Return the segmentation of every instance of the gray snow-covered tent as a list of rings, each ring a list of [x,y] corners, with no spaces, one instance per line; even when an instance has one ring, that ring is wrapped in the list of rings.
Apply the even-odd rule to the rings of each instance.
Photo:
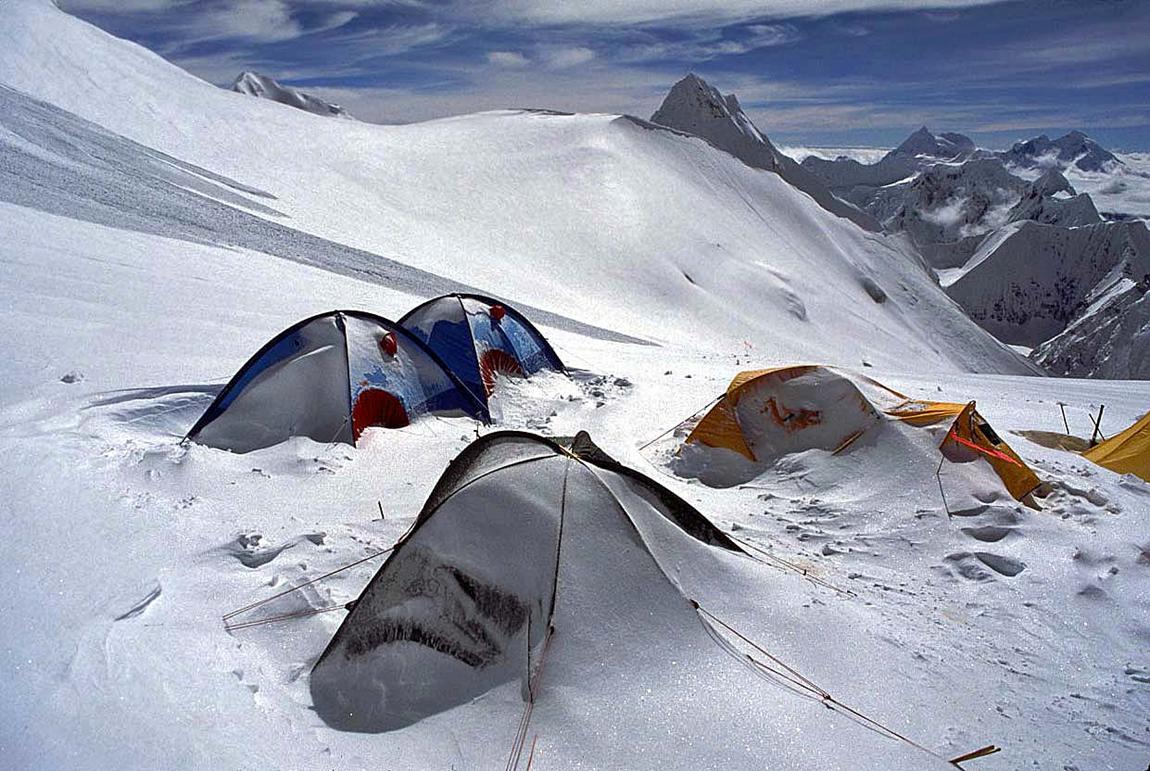
[[[195,442],[235,452],[246,452],[276,444],[297,435],[325,443],[340,441],[352,445],[369,426],[401,427],[422,414],[466,414],[488,423],[488,411],[423,342],[400,325],[370,313],[348,310],[327,312],[298,322],[269,341],[237,372],[185,437]]]
[[[596,447],[584,432],[568,440],[554,440],[523,432],[500,431],[477,440],[449,465],[413,525],[363,592],[312,671],[310,686],[316,711],[327,724],[346,731],[379,732],[396,729],[468,701],[497,686],[518,680],[526,690],[547,657],[549,677],[569,668],[580,678],[580,659],[612,641],[604,637],[605,626],[626,625],[653,652],[652,640],[687,640],[687,644],[712,649],[690,602],[676,583],[685,567],[721,553],[742,558],[742,549],[682,498],[641,474],[619,464]]]

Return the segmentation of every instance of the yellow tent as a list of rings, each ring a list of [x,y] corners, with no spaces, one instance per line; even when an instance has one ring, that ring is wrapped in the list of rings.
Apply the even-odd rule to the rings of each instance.
[[[1002,440],[975,408],[975,402],[971,400],[958,415],[940,446],[940,451],[950,460],[960,462],[981,457],[989,462],[1012,496],[1021,501],[1042,484],[1038,477],[1007,443]]]
[[[928,426],[953,418],[953,422],[940,447],[944,456],[955,462],[973,461],[980,457],[989,462],[1012,496],[1020,501],[1035,490],[1041,483],[1037,476],[1006,442],[1002,440],[978,412],[974,400],[966,404],[958,403],[908,400],[886,411],[888,415],[916,426]]]
[[[1148,413],[1126,430],[1084,452],[1083,456],[1099,465],[1119,473],[1128,473],[1136,475],[1145,480],[1150,481],[1150,413]]]
[[[817,448],[835,452],[843,450],[880,419],[873,405],[850,379],[819,365],[802,365],[741,372],[732,379],[725,394],[688,435],[686,442],[732,450],[752,461],[767,462],[784,454]],[[1014,498],[1021,501],[1040,485],[1040,480],[1025,462],[1003,441],[976,409],[975,402],[962,403],[913,400],[865,376],[862,380],[904,400],[884,410],[888,416],[917,427],[929,426],[948,420],[953,422],[939,449],[946,458],[958,462],[986,459]],[[1150,471],[1150,415],[1140,423],[1144,470]],[[1125,434],[1110,440],[1119,441]]]
[[[850,380],[826,368],[816,365],[800,365],[741,372],[732,379],[725,394],[697,425],[685,441],[734,451],[753,461],[765,462],[784,454],[818,448],[837,452],[855,440],[871,425],[878,422],[880,415]]]

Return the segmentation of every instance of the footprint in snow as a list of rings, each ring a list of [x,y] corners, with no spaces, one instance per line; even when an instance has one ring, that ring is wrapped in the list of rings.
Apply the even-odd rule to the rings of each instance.
[[[951,563],[960,576],[969,580],[982,582],[992,580],[998,575],[1006,577],[1014,577],[1020,574],[1025,568],[1025,563],[1015,559],[986,552],[958,552],[947,556],[944,561]]]

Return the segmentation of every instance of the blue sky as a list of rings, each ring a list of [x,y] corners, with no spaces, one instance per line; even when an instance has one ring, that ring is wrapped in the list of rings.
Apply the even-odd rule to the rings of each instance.
[[[734,92],[759,126],[781,144],[892,146],[920,125],[968,133],[986,147],[1006,146],[1015,139],[1080,128],[1114,149],[1150,150],[1150,2],[1139,0],[587,0],[576,2],[541,0],[58,0],[60,5],[119,36],[138,41],[208,81],[226,85],[243,69],[252,69],[343,103],[357,117],[382,122],[406,122],[486,109],[529,107],[651,115],[671,84],[691,70],[726,92]]]

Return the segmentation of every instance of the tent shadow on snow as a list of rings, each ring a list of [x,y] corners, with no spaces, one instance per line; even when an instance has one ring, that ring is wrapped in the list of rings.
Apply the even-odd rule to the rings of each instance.
[[[684,555],[685,542],[743,555],[735,542],[674,493],[605,456],[583,432],[573,439],[554,441],[523,432],[505,431],[487,435],[467,448],[446,470],[411,529],[361,595],[314,668],[309,682],[316,711],[328,725],[342,730],[373,732],[392,731],[469,701],[499,685],[518,680],[525,690],[549,657],[551,671],[562,667],[554,659],[576,657],[596,647],[586,638],[611,634],[610,625],[682,626],[699,632],[699,620],[671,570]]]

